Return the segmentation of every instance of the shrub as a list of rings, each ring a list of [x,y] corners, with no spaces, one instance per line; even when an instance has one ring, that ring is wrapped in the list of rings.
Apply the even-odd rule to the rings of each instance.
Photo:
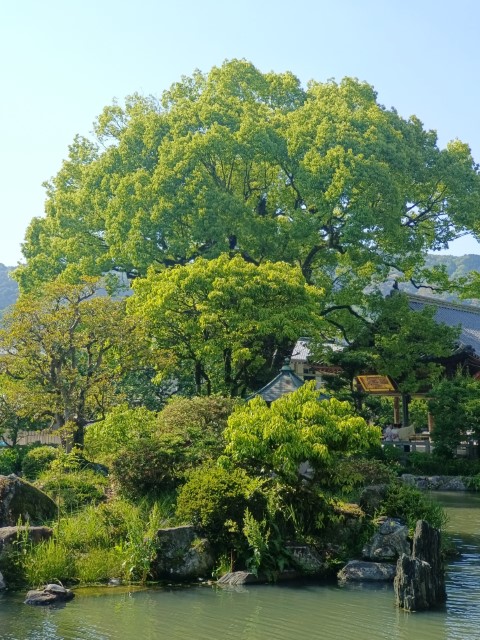
[[[39,487],[53,499],[58,501],[63,510],[67,511],[71,511],[93,502],[99,502],[105,499],[105,491],[108,485],[108,481],[104,476],[87,469],[85,470],[63,473],[56,471],[47,471],[39,477],[38,481]]]
[[[40,474],[49,468],[51,464],[58,456],[58,449],[51,446],[41,446],[30,449],[23,458],[21,467],[23,475],[30,480],[36,480]]]
[[[225,445],[223,434],[227,424],[227,420],[235,405],[235,400],[217,396],[204,397],[184,398],[179,397],[172,399],[160,413],[158,421],[158,432],[160,437],[166,434],[176,434],[184,444],[186,461],[191,465],[195,465],[209,458],[217,457],[222,451]]]
[[[403,519],[409,527],[409,530],[413,533],[418,519],[425,520],[438,529],[444,528],[446,523],[446,515],[440,504],[430,499],[426,495],[416,488],[397,481],[390,484],[385,499],[382,503],[378,514]]]
[[[157,495],[174,487],[178,480],[179,465],[182,459],[182,454],[180,448],[176,447],[174,442],[171,447],[152,439],[144,439],[132,443],[117,454],[113,459],[111,465],[111,473],[121,494],[134,498]]]
[[[331,485],[334,487],[341,487],[343,491],[348,493],[348,491],[357,487],[363,487],[368,485],[390,483],[396,476],[395,469],[379,460],[360,458],[352,458],[339,461],[339,462],[332,471],[331,478]]]
[[[244,522],[244,515],[247,508],[254,518],[261,521],[266,510],[266,499],[261,490],[263,482],[250,478],[242,468],[227,469],[208,463],[202,467],[192,471],[186,484],[180,489],[177,501],[177,516],[182,520],[200,527],[205,531],[212,542],[227,543],[231,540],[232,535],[241,532]]]
[[[123,404],[112,409],[103,420],[88,426],[85,435],[85,450],[95,459],[100,459],[108,462],[122,450],[129,446],[132,442],[151,437],[156,429],[158,414],[143,407],[131,409]]]
[[[0,450],[0,475],[8,475],[12,473],[19,473],[21,466],[21,453],[17,447],[2,447]]]
[[[451,475],[474,476],[480,473],[480,460],[466,459],[458,458],[446,459],[434,453],[430,454],[418,452],[413,452],[408,457],[406,461],[408,470],[410,473],[434,475]]]

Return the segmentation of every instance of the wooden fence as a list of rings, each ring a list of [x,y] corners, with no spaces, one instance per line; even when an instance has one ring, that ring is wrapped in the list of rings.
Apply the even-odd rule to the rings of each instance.
[[[61,440],[59,436],[55,435],[51,432],[46,430],[44,431],[20,431],[17,438],[17,445],[26,445],[34,443],[38,443],[44,445],[61,445]],[[6,437],[5,440],[9,445],[13,443]]]

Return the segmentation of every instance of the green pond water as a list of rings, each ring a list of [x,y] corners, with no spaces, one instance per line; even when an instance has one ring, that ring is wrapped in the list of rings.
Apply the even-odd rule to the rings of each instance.
[[[449,529],[454,535],[462,555],[448,565],[447,582],[447,604],[442,611],[409,614],[394,608],[393,586],[352,586],[340,587],[336,584],[304,584],[248,587],[228,590],[206,585],[196,587],[141,590],[127,590],[120,588],[78,590],[75,600],[60,607],[32,607],[22,604],[24,594],[0,594],[0,640],[147,640],[160,638],[168,640],[229,640],[271,640],[336,639],[375,640],[379,639],[460,640],[480,639],[480,495],[455,493],[438,496],[449,512]]]

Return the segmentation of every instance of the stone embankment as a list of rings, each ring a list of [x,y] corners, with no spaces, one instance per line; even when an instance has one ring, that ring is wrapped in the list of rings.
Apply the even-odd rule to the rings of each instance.
[[[421,490],[440,491],[465,491],[469,489],[465,481],[465,478],[461,476],[447,476],[437,475],[427,476],[423,475],[403,474],[400,479],[405,483],[416,487]]]

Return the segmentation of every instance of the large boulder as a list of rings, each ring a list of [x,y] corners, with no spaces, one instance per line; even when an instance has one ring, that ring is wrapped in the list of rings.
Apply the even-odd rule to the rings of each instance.
[[[391,563],[371,562],[356,560],[351,560],[339,572],[337,576],[340,582],[359,581],[393,581],[396,571],[396,565]]]
[[[47,540],[52,537],[53,532],[51,528],[43,526],[10,526],[6,527],[0,528],[0,555],[5,547],[6,547],[19,539],[25,539],[33,543],[37,543],[43,540]]]
[[[189,525],[163,529],[157,531],[157,555],[151,567],[154,578],[187,581],[202,578],[210,578],[214,567],[215,559],[208,540],[199,537],[194,527]]]
[[[396,576],[394,582],[396,605],[408,611],[419,611],[433,608],[444,603],[446,598],[444,567],[442,561],[440,544],[441,542],[440,531],[422,520],[418,520],[416,527],[411,556],[405,554],[398,560]]]
[[[0,527],[16,526],[19,520],[35,525],[52,519],[56,516],[57,507],[54,501],[44,493],[29,483],[24,481],[12,473],[10,476],[0,476]]]
[[[410,544],[408,538],[408,527],[397,519],[391,518],[384,518],[370,541],[365,544],[362,551],[362,555],[365,560],[380,561],[395,561],[404,554],[410,554]]]

